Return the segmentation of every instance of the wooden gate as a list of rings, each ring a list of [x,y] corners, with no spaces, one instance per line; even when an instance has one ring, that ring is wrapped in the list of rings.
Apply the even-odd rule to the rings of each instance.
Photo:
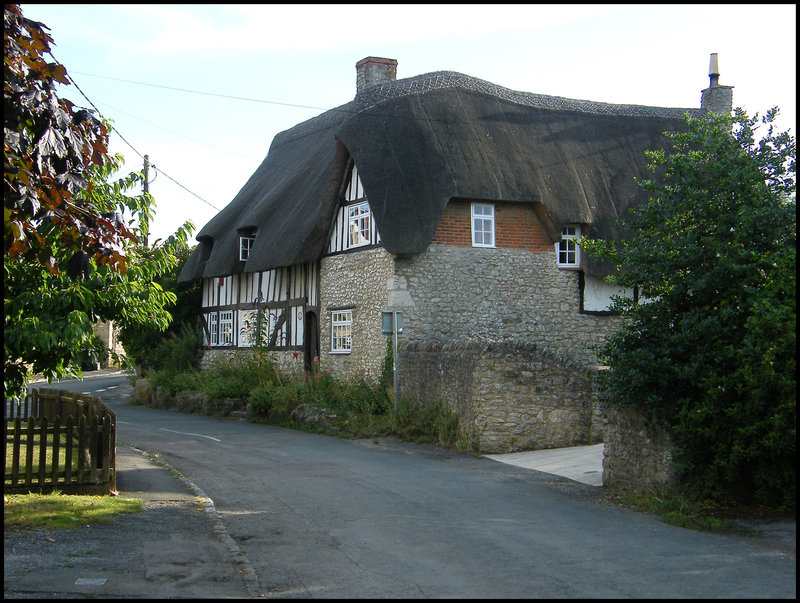
[[[25,400],[5,404],[6,445],[4,449],[4,493],[47,492],[58,490],[66,494],[108,494],[116,489],[115,455],[116,415],[96,397],[62,390],[32,389]]]

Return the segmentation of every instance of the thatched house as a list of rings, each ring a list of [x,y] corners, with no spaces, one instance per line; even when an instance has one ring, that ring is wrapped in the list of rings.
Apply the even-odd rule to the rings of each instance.
[[[681,127],[683,113],[700,110],[606,104],[514,91],[460,73],[438,72],[395,80],[397,61],[370,57],[358,62],[356,99],[277,135],[263,163],[231,202],[197,234],[198,246],[182,271],[181,280],[203,279],[203,312],[207,327],[208,359],[219,353],[252,348],[252,328],[257,310],[267,310],[267,345],[287,364],[319,363],[339,375],[377,380],[388,347],[381,331],[381,310],[402,310],[404,326],[398,356],[401,394],[422,400],[444,400],[460,413],[462,428],[476,433],[485,452],[585,444],[598,438],[587,377],[597,362],[588,346],[599,342],[620,320],[606,311],[612,291],[602,278],[609,269],[582,253],[574,241],[581,235],[612,240],[624,236],[615,220],[644,198],[634,179],[647,174],[645,151],[665,147],[663,132]]]

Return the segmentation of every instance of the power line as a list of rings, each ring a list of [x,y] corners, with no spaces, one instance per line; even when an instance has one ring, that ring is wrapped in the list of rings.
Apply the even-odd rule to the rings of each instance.
[[[211,145],[207,143],[171,130],[158,125],[119,108],[104,101],[98,100],[98,103],[105,105],[117,112],[128,116],[152,127],[156,128],[174,135],[215,150],[249,160],[254,160],[252,157],[246,156],[239,153]]]
[[[183,185],[162,170],[159,172],[180,187],[217,211],[221,211],[219,208],[201,197]],[[98,114],[102,116],[102,113],[83,91],[78,85],[74,78],[69,77],[70,81]],[[140,158],[144,159],[144,155],[137,150],[112,124],[110,127]],[[61,63],[50,53],[52,58],[59,64]]]
[[[319,110],[327,110],[327,108],[321,107],[303,105],[243,97],[187,89],[136,81],[99,75],[76,71],[74,73],[87,76],[140,85],[183,92],[245,101],[279,105],[300,108]]]

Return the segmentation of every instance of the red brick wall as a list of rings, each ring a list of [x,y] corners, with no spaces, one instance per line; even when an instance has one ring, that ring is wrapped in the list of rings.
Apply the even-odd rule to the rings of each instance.
[[[531,203],[495,203],[495,228],[496,246],[502,248],[525,249],[536,253],[553,252],[553,244],[537,216]],[[432,245],[444,245],[468,247],[472,246],[471,223],[471,202],[458,200],[449,202],[444,211],[432,241]]]

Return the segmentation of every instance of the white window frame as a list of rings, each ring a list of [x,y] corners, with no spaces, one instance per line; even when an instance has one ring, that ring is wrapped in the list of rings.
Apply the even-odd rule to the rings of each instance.
[[[337,310],[331,312],[331,354],[349,354],[352,350],[352,310]]]
[[[218,312],[212,312],[208,314],[209,337],[209,345],[214,346],[218,345]]]
[[[255,237],[245,236],[240,236],[239,239],[240,244],[239,247],[239,260],[244,261],[248,260],[253,244]]]
[[[581,226],[578,224],[569,224],[563,226],[560,240],[555,244],[557,259],[557,265],[561,268],[576,268],[580,267],[581,258],[580,253],[580,247],[577,242],[581,235]]]
[[[220,311],[219,316],[218,345],[234,345],[233,315],[235,313],[231,310],[226,311]]]
[[[348,242],[348,248],[361,247],[369,244],[371,239],[372,227],[372,214],[368,202],[365,202],[347,206]]]
[[[493,204],[479,203],[471,203],[471,223],[472,243],[473,247],[481,247],[494,248],[496,240],[495,237],[495,207]],[[491,237],[491,242],[487,244],[485,240],[487,236]],[[483,213],[488,209],[491,213]],[[480,213],[475,212],[480,211]]]

